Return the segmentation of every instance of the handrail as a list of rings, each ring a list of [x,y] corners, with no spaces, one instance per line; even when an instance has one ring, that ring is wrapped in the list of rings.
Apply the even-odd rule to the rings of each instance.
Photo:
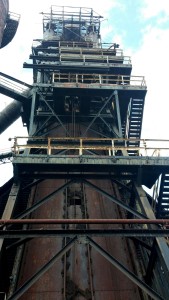
[[[60,62],[66,61],[68,60],[73,61],[71,60],[76,61],[80,59],[83,63],[90,61],[91,63],[95,63],[96,62],[92,60],[95,60],[106,63],[110,64],[115,61],[123,61],[120,63],[131,64],[131,60],[130,56],[119,56],[109,55],[105,55],[97,54],[99,55],[91,54],[80,54],[78,53],[74,54],[70,54],[62,53],[64,54],[60,54]]]
[[[121,155],[120,152],[127,151],[135,150],[138,156],[155,156],[157,157],[164,152],[166,157],[166,153],[169,154],[169,140],[147,139],[139,139],[129,138],[131,139],[123,138],[91,138],[85,137],[87,138],[75,137],[38,137],[32,136],[34,137],[28,137],[25,136],[21,137],[17,137],[13,138],[14,140],[14,145],[12,148],[13,154],[19,154],[21,149],[45,149],[50,156],[53,150],[78,150],[79,155],[83,155],[85,150],[102,151],[100,152],[106,151],[106,155],[112,156],[117,155]],[[20,141],[24,141],[21,144]]]
[[[56,40],[54,41],[53,42],[53,47],[51,46],[47,49],[54,48],[52,49],[57,48],[56,45],[57,43],[58,47],[69,47],[76,48],[76,49],[80,47],[90,48],[90,50],[92,49],[103,49],[103,50],[108,48],[109,49],[119,51],[121,50],[118,48],[116,43],[105,43],[103,42],[98,44],[100,45],[96,48],[95,47],[91,47],[94,43],[91,41],[85,41],[81,42],[73,41],[64,41]],[[32,47],[35,47],[36,49],[37,43],[41,43],[43,42],[43,39],[35,39],[34,38]]]
[[[146,86],[145,76],[135,76],[121,75],[115,74],[117,75],[103,74],[96,74],[98,73],[90,74],[86,74],[66,73],[53,73],[53,83],[78,83],[96,84],[103,85],[123,85],[147,87]]]
[[[113,53],[115,57],[116,56],[123,56],[123,51],[122,49],[106,48],[99,48],[94,47],[89,49],[84,47],[70,47],[62,46],[57,48],[59,49],[61,53],[66,53],[70,54],[71,51],[76,52],[74,53],[78,52],[82,53],[82,54],[86,52],[90,52],[92,55],[93,51],[94,53],[98,52],[99,53],[103,53],[104,55],[104,53],[108,54],[109,53]]]
[[[72,62],[72,61],[76,62],[80,62],[84,63],[89,62],[94,64],[99,62],[102,63],[112,64],[112,63],[116,62],[116,61],[121,63],[122,64],[131,64],[131,57],[129,56],[123,56],[107,55],[99,53],[97,54],[87,54],[89,53],[84,54],[79,52],[77,53],[70,53],[72,54],[67,53],[63,53],[59,54],[59,53],[54,54],[42,53],[38,52],[40,53],[36,56],[32,55],[30,55],[30,59],[35,58],[40,61],[42,61],[40,63],[44,64],[48,64],[48,62],[47,60],[57,61],[58,60],[61,62],[59,63],[66,62]]]

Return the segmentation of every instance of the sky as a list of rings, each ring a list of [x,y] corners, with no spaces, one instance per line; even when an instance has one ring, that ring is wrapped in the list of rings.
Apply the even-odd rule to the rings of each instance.
[[[42,38],[42,16],[39,12],[48,12],[51,5],[92,7],[97,13],[103,16],[101,27],[102,42],[118,43],[126,56],[131,56],[132,62],[132,75],[145,76],[148,89],[145,105],[142,132],[142,138],[158,138],[169,139],[169,134],[168,130],[169,124],[169,98],[168,94],[169,74],[169,41],[169,0],[106,0],[102,1],[94,0],[22,0],[9,0],[10,7],[10,11],[21,15],[19,27],[15,37],[10,44],[0,51],[0,71],[10,75],[31,84],[32,82],[32,70],[27,69],[23,69],[23,62],[28,62],[33,38]],[[27,134],[26,129],[22,127],[22,121],[18,120],[0,136],[0,152],[6,151],[12,146],[8,139],[11,137]],[[13,175],[12,164],[2,164],[0,167],[0,174],[3,174],[0,179],[0,186]],[[0,111],[12,100],[0,94]]]

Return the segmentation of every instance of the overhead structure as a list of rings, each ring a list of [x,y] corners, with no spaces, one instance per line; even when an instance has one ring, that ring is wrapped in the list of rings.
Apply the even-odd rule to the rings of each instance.
[[[169,234],[169,205],[168,192],[169,157],[162,154],[169,149],[167,141],[161,141],[161,150],[158,141],[141,139],[141,133],[144,105],[147,88],[144,76],[131,75],[132,67],[131,58],[125,55],[116,43],[105,44],[101,42],[100,27],[102,17],[89,8],[64,7],[52,6],[49,13],[43,13],[43,39],[34,40],[30,57],[33,63],[24,63],[24,68],[33,68],[33,83],[31,87],[21,82],[16,82],[25,87],[25,91],[19,92],[15,89],[11,91],[8,84],[1,86],[1,91],[8,94],[20,103],[17,109],[12,113],[13,119],[18,108],[28,130],[28,137],[14,137],[13,156],[14,178],[1,189],[0,208],[1,215],[0,270],[0,295],[8,300],[47,299],[67,300],[74,299],[102,300],[107,299],[169,299],[169,251],[167,241]],[[160,194],[158,198],[148,196],[141,186],[152,187],[161,178]],[[13,83],[16,79],[9,78]]]

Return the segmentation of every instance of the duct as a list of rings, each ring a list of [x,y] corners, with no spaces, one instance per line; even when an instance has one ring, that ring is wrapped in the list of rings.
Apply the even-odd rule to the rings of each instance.
[[[4,30],[2,40],[0,49],[1,48],[2,48],[9,44],[11,42],[15,35],[17,31],[19,23],[20,15],[19,15],[15,13],[10,12],[6,20],[6,22]]]
[[[20,117],[21,113],[21,108],[22,104],[19,102],[14,100],[14,101],[7,106],[4,110],[0,112],[0,134],[6,130],[10,125]]]
[[[3,38],[5,23],[6,25],[6,19],[8,14],[9,8],[9,1],[7,0],[4,1],[0,0],[0,49],[1,47],[1,43]]]

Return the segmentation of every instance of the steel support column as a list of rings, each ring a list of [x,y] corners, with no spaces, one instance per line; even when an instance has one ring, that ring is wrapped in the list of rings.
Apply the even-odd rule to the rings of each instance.
[[[120,109],[119,104],[118,91],[116,91],[115,94],[115,102],[116,106],[115,104],[116,107],[117,121],[119,136],[120,137],[122,137],[122,127],[121,122]]]
[[[20,186],[21,185],[17,185],[14,183],[13,185],[10,193],[8,199],[4,212],[2,216],[2,218],[10,219],[12,215],[13,211],[16,201]],[[0,256],[1,254],[3,243],[3,238],[1,238],[0,241]],[[4,228],[3,228],[4,230],[6,229]]]
[[[34,116],[35,112],[36,98],[36,90],[33,90],[32,101],[31,107],[31,111],[29,125],[29,136],[33,135],[34,131],[35,133],[34,126],[35,128]]]

